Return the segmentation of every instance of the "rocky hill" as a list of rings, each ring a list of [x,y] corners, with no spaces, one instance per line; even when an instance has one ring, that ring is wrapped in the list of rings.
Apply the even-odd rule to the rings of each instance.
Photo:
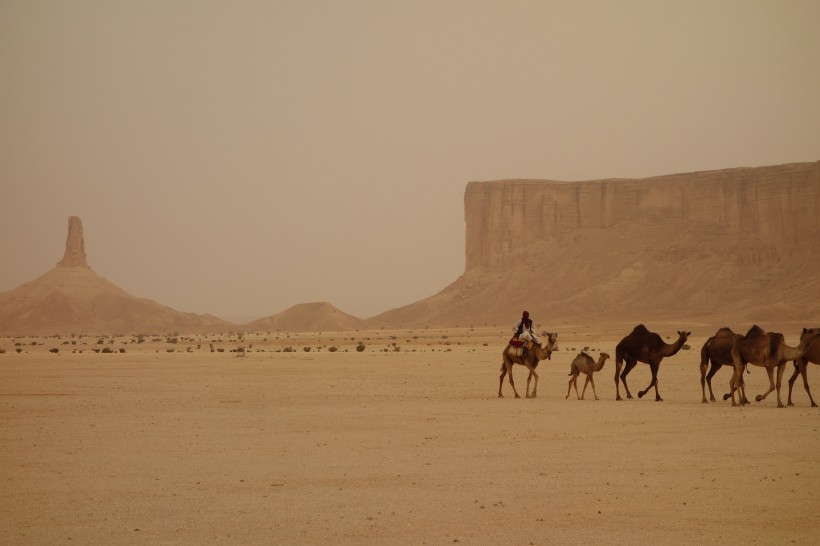
[[[226,331],[236,329],[234,325],[212,316],[180,312],[150,300],[135,297],[98,275],[90,268],[86,258],[82,224],[78,217],[69,217],[65,256],[53,269],[35,280],[26,283],[11,291],[0,293],[0,335],[11,336],[21,335],[88,334],[116,334]]]
[[[295,305],[279,313],[250,323],[243,326],[242,330],[261,331],[275,331],[304,332],[319,331],[323,332],[334,331],[351,331],[365,328],[366,324],[364,320],[343,312],[327,302],[310,303]]]
[[[370,326],[437,326],[503,324],[512,323],[525,307],[543,324],[696,320],[706,322],[739,324],[796,321],[819,322],[820,314],[820,162],[756,168],[742,168],[672,175],[643,179],[614,179],[580,182],[536,180],[510,180],[468,183],[465,194],[466,266],[464,274],[437,295],[369,319]]]

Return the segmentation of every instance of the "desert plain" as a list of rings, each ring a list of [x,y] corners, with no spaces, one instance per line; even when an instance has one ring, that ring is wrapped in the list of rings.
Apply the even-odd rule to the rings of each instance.
[[[811,406],[799,378],[794,388],[794,406],[778,409],[775,395],[741,408],[722,400],[731,372],[722,368],[713,381],[718,402],[702,404],[699,376],[700,347],[718,326],[695,325],[687,347],[661,364],[659,375],[661,402],[636,396],[651,380],[648,366],[640,363],[629,377],[634,400],[615,401],[614,348],[632,324],[607,328],[563,327],[552,359],[539,364],[538,397],[525,399],[526,369],[516,365],[513,376],[522,399],[515,399],[506,379],[503,398],[497,398],[501,354],[510,333],[501,327],[207,335],[16,338],[0,338],[0,511],[2,544],[365,544],[727,544],[816,544],[820,539],[820,468],[817,464],[819,411]],[[585,400],[566,398],[570,360],[585,347],[593,357],[603,350],[614,356],[594,378],[600,401],[587,388]],[[753,367],[745,377],[749,394],[763,393],[769,385],[764,369]],[[681,325],[650,325],[670,342]],[[781,394],[785,404],[792,367],[789,362]],[[784,332],[788,344],[797,345],[798,329]]]

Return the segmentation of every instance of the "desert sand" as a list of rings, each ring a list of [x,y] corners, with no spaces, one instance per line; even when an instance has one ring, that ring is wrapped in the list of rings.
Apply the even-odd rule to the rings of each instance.
[[[614,345],[632,326],[608,330],[587,331],[580,327],[559,330],[558,351],[540,366],[539,398],[515,400],[505,380],[503,399],[497,398],[500,357],[508,332],[500,328],[385,330],[334,333],[218,335],[146,338],[143,343],[130,336],[103,338],[0,338],[0,479],[2,483],[0,541],[5,544],[319,543],[478,544],[613,543],[622,544],[816,544],[820,539],[820,467],[816,463],[820,417],[797,380],[793,407],[777,409],[775,395],[746,407],[731,407],[729,402],[702,404],[698,368],[700,347],[711,332],[694,331],[687,349],[662,362],[658,380],[663,403],[652,397],[615,402]],[[584,347],[614,355],[595,379],[600,400],[565,398],[571,359]],[[763,369],[755,368],[745,377],[749,394],[763,393],[769,383]],[[629,377],[632,393],[647,387],[649,367],[640,363]],[[731,371],[720,370],[714,380],[716,394],[725,393]],[[513,375],[523,396],[527,371],[517,365]],[[674,326],[649,327],[674,337]],[[788,332],[786,342],[797,345],[797,331]]]

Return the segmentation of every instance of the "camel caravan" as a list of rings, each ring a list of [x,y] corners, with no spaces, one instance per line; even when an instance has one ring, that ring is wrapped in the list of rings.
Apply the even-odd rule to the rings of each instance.
[[[813,407],[818,407],[811,394],[807,378],[808,363],[820,364],[820,328],[803,329],[798,347],[787,346],[782,333],[766,332],[755,324],[745,335],[737,334],[727,327],[721,328],[705,342],[701,350],[700,375],[703,403],[716,402],[712,386],[712,378],[722,366],[731,366],[732,373],[729,383],[729,393],[724,394],[723,400],[731,398],[733,406],[748,404],[743,375],[750,365],[766,368],[769,379],[769,390],[755,397],[755,401],[763,401],[771,392],[777,390],[777,407],[784,407],[780,393],[783,375],[787,362],[792,361],[795,369],[790,379],[787,405],[791,406],[793,385],[799,374]],[[617,344],[615,352],[615,372],[616,400],[622,400],[620,388],[622,382],[627,399],[633,398],[627,383],[627,377],[639,361],[650,366],[651,381],[645,389],[637,392],[640,399],[654,387],[655,401],[662,401],[658,388],[658,372],[663,358],[675,356],[683,347],[692,332],[677,331],[678,338],[672,343],[665,343],[660,335],[639,324]],[[558,333],[547,333],[547,342],[543,344],[531,333],[532,323],[522,328],[520,320],[516,332],[503,352],[498,397],[502,398],[503,381],[507,376],[516,399],[520,397],[515,387],[512,372],[515,364],[524,366],[529,372],[525,394],[526,398],[535,398],[537,394],[538,376],[536,369],[540,361],[549,360],[556,347]],[[591,383],[595,401],[599,400],[595,388],[593,373],[601,371],[610,354],[600,353],[597,361],[583,350],[573,360],[570,366],[570,377],[566,399],[574,386],[577,399],[583,400],[587,385]],[[577,380],[581,372],[587,377],[580,395],[577,386]],[[530,393],[530,383],[534,378],[534,386]],[[708,400],[706,394],[707,385],[709,392]]]

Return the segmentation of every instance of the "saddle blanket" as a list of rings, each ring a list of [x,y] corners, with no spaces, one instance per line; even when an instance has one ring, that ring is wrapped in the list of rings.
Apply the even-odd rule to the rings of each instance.
[[[518,347],[510,346],[508,349],[508,353],[510,356],[517,357],[521,357],[523,354],[524,347],[522,346]]]

